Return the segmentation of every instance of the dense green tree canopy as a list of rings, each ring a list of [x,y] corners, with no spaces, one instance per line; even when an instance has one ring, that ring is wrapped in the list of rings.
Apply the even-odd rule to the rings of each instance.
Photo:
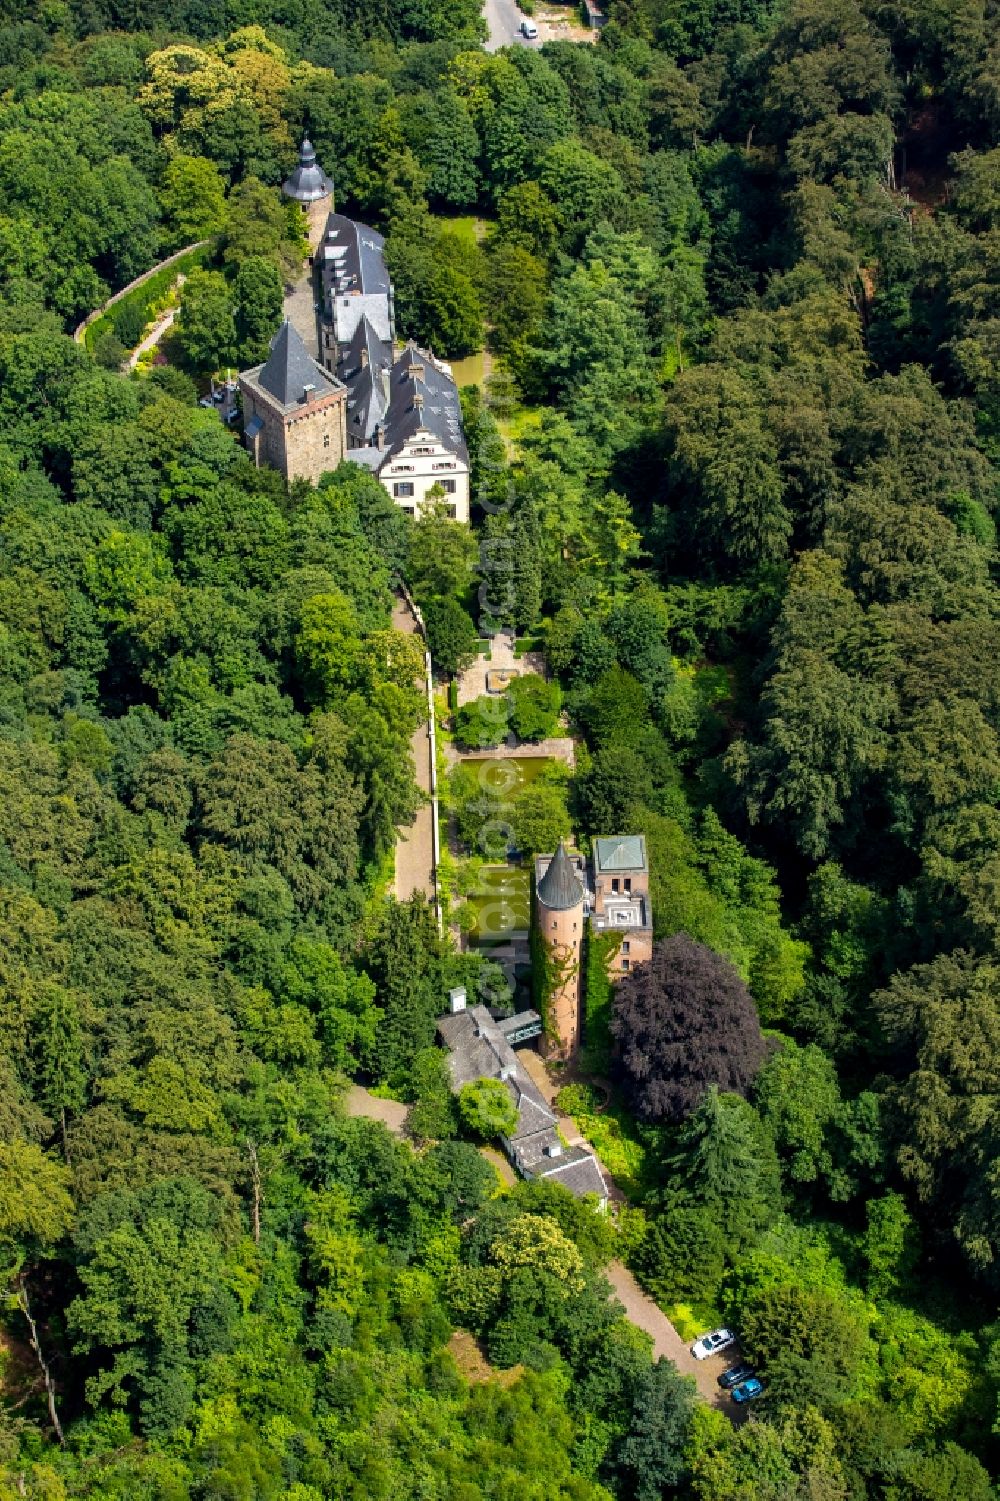
[[[88,1497],[623,1501],[986,1499],[997,1474],[997,1132],[1000,647],[995,583],[1000,432],[1000,82],[993,1],[889,6],[850,0],[611,0],[601,37],[482,49],[487,24],[473,0],[323,0],[211,6],[200,0],[0,2],[0,885],[0,1496]],[[463,397],[474,524],[452,522],[444,494],[414,522],[366,469],[348,463],[315,486],[256,469],[204,398],[212,374],[262,359],[307,252],[301,212],[278,191],[306,134],[335,181],[337,206],[387,235],[398,336],[483,365]],[[518,946],[501,973],[474,931],[484,863],[511,862],[505,898],[525,922],[532,853],[617,832],[645,834],[656,957],[612,992],[603,939],[583,964],[584,1064],[599,1077],[565,1096],[633,1205],[606,1219],[550,1182],[512,1185],[466,1140],[434,1024],[453,986],[502,1013],[531,1003],[531,975]],[[402,576],[424,613],[436,672],[459,673],[482,641],[513,628],[524,673],[512,691],[439,713],[442,932],[432,903],[394,901],[393,848],[421,805],[409,750],[425,714],[422,642],[392,630],[392,588]],[[684,1335],[730,1320],[769,1388],[745,1425],[698,1400],[610,1298],[601,1267],[626,1260]],[[575,761],[506,783],[446,763],[452,737],[476,749],[553,734],[573,736]],[[178,293],[167,270],[125,296],[77,344],[76,324],[164,255],[204,239]],[[119,366],[171,298],[176,326],[132,376]],[[402,1140],[344,1102],[405,1123]]]

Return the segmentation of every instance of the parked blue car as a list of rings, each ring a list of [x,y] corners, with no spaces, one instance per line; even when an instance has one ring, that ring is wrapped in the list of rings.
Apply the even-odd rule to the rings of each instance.
[[[733,1401],[742,1404],[750,1401],[762,1395],[764,1390],[763,1383],[756,1377],[750,1377],[732,1390],[730,1395]]]

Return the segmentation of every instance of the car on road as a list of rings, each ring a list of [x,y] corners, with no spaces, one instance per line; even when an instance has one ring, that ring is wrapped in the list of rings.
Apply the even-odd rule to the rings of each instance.
[[[730,1394],[733,1401],[739,1404],[745,1403],[760,1397],[764,1391],[763,1383],[755,1375],[733,1388]]]
[[[538,29],[536,24],[530,19],[523,19],[520,24],[520,32],[523,37],[530,40],[537,39],[538,35]]]
[[[755,1374],[753,1367],[743,1361],[732,1365],[717,1378],[718,1385],[724,1390],[728,1391],[739,1385]]]
[[[728,1348],[736,1343],[736,1336],[732,1331],[726,1328],[720,1328],[705,1334],[698,1338],[691,1347],[691,1354],[697,1359],[704,1359],[721,1351]]]

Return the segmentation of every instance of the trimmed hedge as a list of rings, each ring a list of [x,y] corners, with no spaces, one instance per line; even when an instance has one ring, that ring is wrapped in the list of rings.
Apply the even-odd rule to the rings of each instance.
[[[141,328],[145,328],[153,308],[166,297],[180,273],[186,275],[192,270],[201,267],[211,252],[211,246],[202,246],[155,273],[108,309],[85,330],[83,337],[85,347],[92,354],[100,338],[109,333],[114,334],[118,323],[127,308],[130,319],[136,313],[141,315]]]

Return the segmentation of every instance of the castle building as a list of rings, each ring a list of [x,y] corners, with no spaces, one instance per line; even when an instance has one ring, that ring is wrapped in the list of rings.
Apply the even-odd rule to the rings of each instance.
[[[311,251],[315,252],[323,237],[327,221],[333,207],[334,184],[318,164],[314,148],[307,138],[301,143],[298,167],[282,184],[282,191],[286,197],[299,203],[306,223],[306,231]]]
[[[608,976],[613,982],[652,957],[653,931],[649,892],[649,870],[645,839],[639,834],[595,838],[590,870],[581,855],[569,853],[561,841],[554,855],[536,856],[532,940],[544,956],[545,980],[546,1049],[551,1056],[572,1057],[582,1042],[582,1002],[584,971],[584,939],[588,928],[594,936],[612,935],[617,941],[604,946]]]
[[[292,324],[286,320],[273,340],[267,361],[239,375],[239,386],[242,397],[245,441],[258,467],[263,463],[280,470],[288,481],[300,477],[316,480],[326,470],[334,470],[346,455],[347,390],[343,383],[312,358]]]
[[[598,933],[620,933],[622,939],[609,960],[609,971],[613,978],[652,958],[653,931],[649,899],[649,870],[644,835],[595,837],[592,857],[594,888],[593,908],[590,917],[592,930]]]
[[[345,392],[345,452],[333,460],[323,445],[300,443],[294,473],[283,461],[281,443],[255,442],[248,428],[255,418],[266,421],[256,404],[251,415],[244,404],[247,442],[258,461],[275,465],[289,479],[301,475],[316,480],[344,457],[371,470],[400,507],[416,517],[430,499],[440,498],[453,520],[469,522],[470,469],[457,388],[449,365],[411,342],[400,348],[396,341],[393,289],[385,258],[385,240],[375,229],[332,211],[333,184],[320,167],[308,139],[302,143],[298,169],[283,183],[283,193],[300,204],[307,218],[320,316],[317,354],[325,374]]]

